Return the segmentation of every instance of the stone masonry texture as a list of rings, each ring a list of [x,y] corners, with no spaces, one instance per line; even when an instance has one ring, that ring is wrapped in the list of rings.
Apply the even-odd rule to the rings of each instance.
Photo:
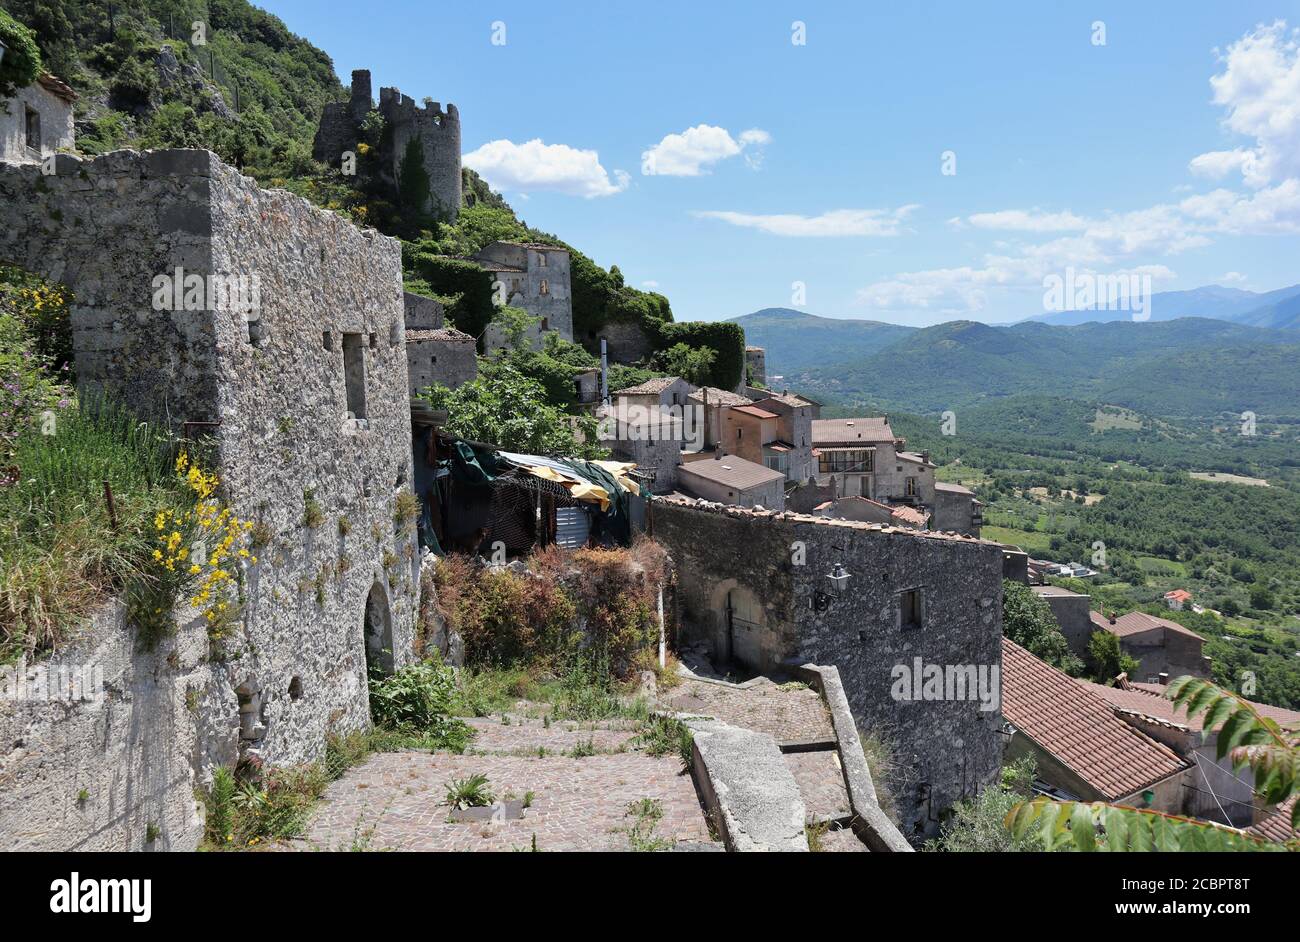
[[[791,659],[838,667],[853,716],[862,730],[877,733],[892,744],[902,775],[894,789],[906,833],[911,837],[936,834],[940,814],[961,798],[971,796],[995,777],[1001,760],[998,710],[981,711],[979,701],[898,701],[892,698],[893,668],[921,657],[926,664],[1000,666],[1002,558],[996,543],[788,514],[760,513],[660,499],[652,506],[653,536],[671,552],[679,575],[679,644],[707,643],[718,661],[734,661],[754,670],[772,672]],[[900,628],[901,593],[918,588],[924,597],[924,614],[921,628]],[[827,577],[837,563],[848,569],[851,578],[843,593],[835,593]]]
[[[189,776],[177,774],[176,785],[188,798],[214,766],[253,756],[281,766],[320,758],[327,733],[360,729],[368,725],[367,649],[387,648],[396,667],[410,659],[420,560],[414,538],[394,527],[395,498],[412,482],[408,385],[398,242],[355,226],[284,191],[265,191],[205,150],[111,153],[92,161],[59,155],[52,177],[33,167],[0,166],[0,258],[67,285],[73,294],[72,319],[79,386],[101,389],[145,419],[200,440],[196,450],[221,479],[221,496],[241,518],[257,522],[269,538],[245,576],[243,619],[192,698],[199,741]],[[203,276],[239,276],[258,286],[259,310],[156,310],[153,279],[176,271]],[[26,743],[26,760],[53,768],[87,759],[54,725],[46,736]],[[255,731],[237,735],[240,694],[255,707]],[[27,844],[55,849],[65,842],[53,835]],[[324,515],[308,526],[309,501]],[[124,835],[116,846],[144,840]],[[355,358],[345,372],[345,348]]]

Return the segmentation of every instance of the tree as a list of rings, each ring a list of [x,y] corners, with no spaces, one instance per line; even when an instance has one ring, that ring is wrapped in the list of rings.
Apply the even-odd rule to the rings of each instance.
[[[1108,631],[1098,630],[1091,635],[1088,646],[1088,657],[1089,667],[1097,682],[1106,683],[1114,679],[1118,674],[1125,673],[1132,677],[1139,667],[1139,662],[1121,650],[1118,636]]]
[[[1300,799],[1293,802],[1290,813],[1291,838],[1282,843],[1256,837],[1226,826],[1151,810],[1093,802],[1057,801],[1044,797],[1018,804],[1005,818],[1006,827],[1019,839],[1036,833],[1048,850],[1072,848],[1082,851],[1255,851],[1300,850]],[[1183,675],[1172,683],[1165,695],[1185,709],[1189,719],[1203,713],[1205,731],[1218,729],[1218,758],[1229,754],[1236,772],[1250,769],[1254,774],[1256,796],[1266,805],[1282,805],[1300,794],[1300,732],[1280,727],[1276,722],[1260,715],[1252,704],[1205,680]]]
[[[464,439],[492,444],[504,450],[564,457],[603,458],[608,452],[598,445],[596,421],[592,416],[571,417],[548,403],[545,391],[540,383],[524,375],[508,360],[480,359],[480,374],[478,378],[453,390],[437,385],[427,388],[422,395],[436,409],[446,409],[450,416],[445,430]],[[581,431],[584,441],[579,444],[574,428]]]
[[[670,375],[676,375],[695,385],[704,385],[717,357],[717,352],[709,347],[693,348],[684,343],[678,343],[657,355],[656,361],[658,369]]]
[[[1076,676],[1083,672],[1083,663],[1071,650],[1047,603],[1034,594],[1027,586],[1015,581],[1004,580],[1003,623],[1003,634],[1040,659],[1066,673]]]

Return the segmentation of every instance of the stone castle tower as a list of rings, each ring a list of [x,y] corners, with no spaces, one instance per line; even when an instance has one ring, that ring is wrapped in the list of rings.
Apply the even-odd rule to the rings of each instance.
[[[396,188],[400,184],[402,166],[413,139],[418,139],[418,149],[429,185],[429,197],[424,208],[454,222],[458,215],[462,197],[461,164],[461,132],[459,114],[455,105],[449,103],[445,110],[436,102],[421,106],[395,88],[380,88],[379,110],[384,120],[384,132],[378,148],[378,162],[381,177]],[[374,107],[370,70],[357,70],[352,73],[351,95],[348,102],[329,103],[325,106],[313,146],[314,159],[338,167],[345,152],[355,153],[362,124]]]

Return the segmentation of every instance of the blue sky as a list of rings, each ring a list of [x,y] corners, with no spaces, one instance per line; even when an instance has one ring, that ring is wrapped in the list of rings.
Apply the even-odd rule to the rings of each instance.
[[[1151,274],[1156,292],[1216,283],[1260,291],[1300,282],[1300,0],[970,3],[764,2],[507,2],[455,4],[392,0],[360,7],[310,0],[265,0],[264,6],[331,56],[345,84],[353,68],[371,68],[374,83],[459,106],[467,161],[495,183],[525,221],[577,245],[603,265],[618,264],[629,282],[665,292],[678,319],[719,319],[796,301],[794,282],[805,285],[803,311],[923,325],[962,317],[996,323],[1042,312],[1044,277],[1071,267],[1081,272]],[[795,21],[805,24],[806,44],[793,43]],[[947,151],[954,153],[956,174],[943,174]]]

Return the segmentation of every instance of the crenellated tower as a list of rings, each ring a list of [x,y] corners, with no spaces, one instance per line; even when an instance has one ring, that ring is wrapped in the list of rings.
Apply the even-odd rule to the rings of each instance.
[[[423,209],[452,221],[457,219],[462,197],[461,168],[461,132],[459,114],[455,105],[449,103],[444,110],[440,103],[429,101],[421,105],[395,88],[381,88],[378,109],[384,120],[384,132],[378,144],[377,162],[379,177],[400,192],[405,161],[418,155],[420,169],[428,184],[428,194]],[[370,70],[355,70],[353,74],[349,101],[329,103],[325,106],[313,146],[313,157],[338,168],[345,152],[357,153],[363,124],[374,107]],[[405,177],[409,184],[413,176],[408,172]]]

